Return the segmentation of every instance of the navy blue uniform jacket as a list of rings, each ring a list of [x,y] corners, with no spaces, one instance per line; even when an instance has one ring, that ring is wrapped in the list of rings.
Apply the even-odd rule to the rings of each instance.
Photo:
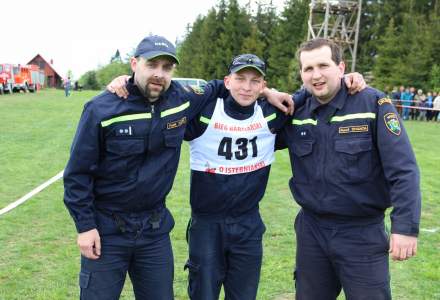
[[[150,103],[139,91],[130,78],[127,88],[130,94],[127,100],[123,101],[117,96],[106,91],[97,96],[85,105],[71,148],[71,155],[64,173],[64,184],[65,188],[64,201],[75,223],[78,232],[84,232],[96,228],[95,215],[96,208],[113,212],[135,212],[159,209],[165,205],[165,198],[171,189],[179,161],[180,149],[186,126],[211,98],[211,94],[223,93],[227,94],[222,81],[212,81],[206,88],[206,92],[202,95],[186,92],[178,83],[172,82],[168,90],[155,103]]]
[[[364,219],[381,218],[388,207],[392,206],[391,218],[392,224],[391,232],[414,236],[418,235],[421,205],[421,198],[419,184],[419,172],[415,157],[405,130],[394,107],[389,99],[384,98],[384,94],[370,87],[354,95],[349,95],[343,82],[342,88],[331,102],[322,106],[314,97],[310,97],[302,107],[296,110],[294,118],[279,137],[282,144],[287,143],[291,160],[293,175],[290,181],[290,188],[295,199],[305,210],[318,216],[354,222]]]

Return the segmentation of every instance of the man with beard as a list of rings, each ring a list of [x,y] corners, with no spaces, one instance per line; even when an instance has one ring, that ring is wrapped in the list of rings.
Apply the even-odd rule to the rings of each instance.
[[[100,94],[85,105],[71,149],[71,155],[64,173],[65,196],[64,201],[74,221],[78,234],[78,243],[81,253],[81,268],[79,279],[81,290],[81,299],[118,299],[123,287],[127,271],[131,279],[136,299],[173,299],[173,258],[169,234],[174,225],[174,220],[165,205],[165,199],[172,186],[180,157],[180,149],[187,123],[193,119],[210,100],[228,96],[228,91],[224,88],[223,81],[210,81],[203,94],[187,92],[177,83],[170,80],[178,60],[174,45],[161,36],[149,36],[142,40],[130,62],[133,74],[123,89],[130,94],[125,102],[108,91]],[[265,89],[265,93],[282,109],[287,109],[280,103],[292,101],[290,95]]]
[[[195,98],[184,91],[181,86],[171,81],[172,74],[178,61],[174,46],[165,38],[158,36],[149,36],[141,41],[130,63],[133,74],[127,85],[130,95],[125,102],[110,92],[103,92],[85,105],[71,149],[71,155],[64,174],[65,195],[64,201],[74,221],[78,234],[77,242],[81,253],[81,269],[79,277],[82,299],[118,299],[124,284],[127,271],[131,279],[136,299],[173,299],[173,257],[169,234],[174,225],[173,219],[165,204],[165,199],[172,186],[177,169],[180,153],[180,148],[187,122],[194,118],[210,97],[210,92]],[[212,93],[221,93],[223,86],[216,86],[215,81],[210,87]]]

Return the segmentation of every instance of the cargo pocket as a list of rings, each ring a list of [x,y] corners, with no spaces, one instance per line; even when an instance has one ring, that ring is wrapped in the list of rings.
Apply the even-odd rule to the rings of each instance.
[[[79,275],[80,296],[80,300],[84,299],[85,295],[85,291],[83,291],[89,287],[90,277],[91,274],[86,272],[81,271]]]
[[[291,142],[290,149],[292,149],[293,159],[293,181],[296,183],[309,183],[313,177],[316,172],[315,168],[316,164],[313,160],[313,154],[312,156],[315,140],[296,140]]]
[[[137,171],[145,149],[144,139],[111,139],[106,141],[106,157],[103,163],[103,170],[109,177],[126,179],[128,177],[134,177],[137,175]]]
[[[358,182],[365,181],[370,178],[372,170],[372,154],[373,144],[371,138],[365,139],[351,139],[335,140],[334,148],[336,153],[336,158],[338,162],[338,168],[334,169],[336,173],[334,177],[338,182]]]
[[[199,273],[200,265],[188,260],[184,266],[184,270],[188,269],[189,272],[188,277],[188,294],[190,298],[194,298],[196,292],[199,287],[200,283],[200,275]]]
[[[293,272],[293,279],[295,290],[297,289],[297,269],[295,268]]]

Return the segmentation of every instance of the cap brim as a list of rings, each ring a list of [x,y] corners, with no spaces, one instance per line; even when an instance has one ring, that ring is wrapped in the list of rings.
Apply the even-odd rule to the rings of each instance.
[[[252,68],[258,71],[263,76],[265,76],[266,75],[264,71],[260,68],[254,65],[250,64],[246,65],[241,65],[231,69],[230,71],[231,73],[235,73],[246,68]]]
[[[178,64],[180,63],[177,57],[176,56],[171,54],[167,52],[159,51],[154,51],[146,53],[139,55],[139,56],[147,59],[148,60],[153,59],[157,57],[164,56],[170,57]]]

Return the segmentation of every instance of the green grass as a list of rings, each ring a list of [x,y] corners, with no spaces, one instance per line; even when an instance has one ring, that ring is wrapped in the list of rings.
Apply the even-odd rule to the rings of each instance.
[[[72,222],[62,202],[63,188],[59,180],[54,184],[19,207],[0,217],[0,300],[25,299],[78,299],[79,252],[76,245],[76,233]],[[65,98],[62,90],[47,90],[37,94],[17,94],[0,96],[0,179],[0,208],[19,198],[60,171],[67,161],[70,144],[84,103],[96,93],[86,91],[75,93],[69,98]],[[295,237],[292,224],[298,208],[291,197],[287,183],[291,173],[287,151],[277,153],[277,160],[273,167],[266,196],[261,205],[261,210],[267,229],[264,239],[264,260],[258,299],[293,299],[293,285],[292,274],[295,252]],[[418,256],[406,262],[391,262],[392,286],[394,299],[440,299],[440,231],[433,233],[421,230]],[[421,170],[423,201],[421,229],[440,228],[440,202],[440,188],[437,182],[440,177],[440,156],[437,149],[440,144],[440,124],[413,122],[406,122],[406,126],[413,144]],[[184,144],[181,162],[173,189],[167,202],[176,220],[176,226],[172,233],[175,261],[175,293],[177,299],[186,299],[186,273],[182,269],[187,256],[185,231],[189,213],[188,194],[189,176],[188,147]],[[134,299],[128,280],[121,299]]]

